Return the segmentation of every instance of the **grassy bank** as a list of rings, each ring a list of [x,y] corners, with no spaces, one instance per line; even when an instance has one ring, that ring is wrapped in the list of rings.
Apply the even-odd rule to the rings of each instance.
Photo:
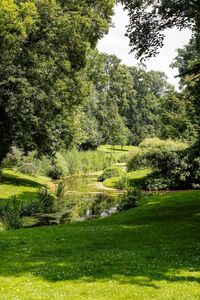
[[[200,212],[199,208],[200,198],[200,190],[159,195],[150,197],[138,208],[101,220],[69,225],[56,226],[0,232],[0,247],[1,251],[0,260],[0,299],[15,299],[26,300],[39,299],[61,299],[76,300],[111,299],[158,300],[162,299],[169,300],[195,300],[200,299],[199,287],[200,275],[200,247],[199,230]]]
[[[0,179],[0,205],[2,203],[13,195],[17,195],[17,196],[20,200],[27,201],[32,200],[35,196],[39,188],[45,185],[49,185],[50,183],[50,179],[46,177],[38,176],[31,176],[20,173],[10,169],[4,169],[2,172],[3,177],[1,178]]]
[[[134,184],[139,182],[141,180],[148,174],[150,173],[150,170],[148,169],[142,169],[144,170],[140,170],[129,172],[124,174],[125,178],[126,181],[132,186],[134,186]],[[113,188],[118,188],[118,184],[121,179],[121,177],[114,177],[112,178],[106,179],[103,183],[106,187]]]

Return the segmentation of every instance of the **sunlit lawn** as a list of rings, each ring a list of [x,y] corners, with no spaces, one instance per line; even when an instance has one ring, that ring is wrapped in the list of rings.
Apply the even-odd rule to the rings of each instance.
[[[200,217],[200,191],[188,191],[149,197],[139,208],[101,220],[90,221],[85,223],[9,231],[0,232],[0,299],[25,299],[29,300],[36,299],[99,300],[115,299],[140,300],[200,300],[200,237],[199,233]]]
[[[13,195],[17,195],[18,198],[22,200],[27,201],[34,198],[37,191],[40,187],[49,183],[51,181],[48,178],[39,176],[35,177],[26,175],[15,171],[10,169],[4,169],[3,172],[3,178],[0,178],[0,205],[2,203]]]
[[[119,160],[121,159],[119,158],[126,156],[130,153],[133,152],[137,152],[139,151],[139,147],[135,146],[127,146],[115,145],[116,146],[108,145],[102,145],[97,148],[97,151],[108,153],[112,153],[112,154],[116,161]]]
[[[132,185],[142,179],[148,174],[150,173],[150,170],[148,169],[142,169],[144,170],[139,170],[126,173],[127,174],[122,176],[126,176],[130,183]],[[113,188],[117,188],[117,184],[120,179],[120,177],[114,177],[112,178],[106,179],[103,183],[106,187]]]
[[[109,152],[124,152],[138,150],[138,147],[136,146],[126,146],[116,145],[112,146],[114,145],[110,145],[106,144],[108,145],[102,145],[98,147],[98,151]]]

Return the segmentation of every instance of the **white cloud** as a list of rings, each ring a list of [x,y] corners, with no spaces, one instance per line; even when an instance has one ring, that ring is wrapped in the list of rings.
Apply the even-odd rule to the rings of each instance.
[[[129,39],[124,36],[129,20],[127,14],[123,9],[121,5],[117,5],[115,8],[115,15],[113,18],[114,28],[111,28],[108,35],[106,35],[103,39],[98,42],[98,48],[101,52],[105,52],[109,54],[114,54],[120,58],[124,64],[131,66],[135,66],[140,62],[135,59],[133,52],[130,55]],[[176,28],[172,29],[166,30],[166,37],[164,43],[164,47],[160,50],[160,54],[155,57],[145,62],[148,70],[158,70],[166,73],[168,77],[169,82],[173,84],[178,88],[178,79],[174,78],[175,75],[177,75],[177,70],[169,67],[176,55],[176,49],[183,47],[183,45],[187,44],[191,36],[191,32],[186,29],[180,31]]]

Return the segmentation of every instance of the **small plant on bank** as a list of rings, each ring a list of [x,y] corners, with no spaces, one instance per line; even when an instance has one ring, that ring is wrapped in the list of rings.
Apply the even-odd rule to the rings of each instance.
[[[60,201],[63,200],[65,196],[66,190],[66,184],[63,182],[59,182],[57,186],[56,187],[55,192],[55,196],[59,202]]]
[[[119,189],[123,189],[121,190],[128,189],[130,186],[129,177],[128,179],[127,174],[123,174],[116,183],[116,188]]]
[[[118,206],[118,211],[125,211],[131,208],[137,207],[142,199],[146,196],[144,194],[141,190],[137,189],[132,189],[128,191],[121,197],[121,198],[120,202]]]
[[[59,179],[63,176],[63,172],[61,168],[59,166],[55,165],[53,165],[51,169],[49,171],[47,175],[54,180],[58,180]]]
[[[103,172],[104,173],[100,175],[97,180],[100,182],[102,182],[107,179],[115,177],[118,177],[124,173],[124,172],[120,167],[114,166],[113,167],[105,169]]]
[[[40,188],[37,194],[37,200],[40,212],[42,212],[49,213],[53,211],[55,201],[55,197],[50,191],[47,187],[43,187],[45,188]]]
[[[7,202],[4,208],[2,209],[1,213],[1,217],[4,225],[7,230],[15,229],[19,229],[22,225],[22,216],[21,211],[22,205],[20,200],[18,200],[16,195],[12,196],[11,197]]]

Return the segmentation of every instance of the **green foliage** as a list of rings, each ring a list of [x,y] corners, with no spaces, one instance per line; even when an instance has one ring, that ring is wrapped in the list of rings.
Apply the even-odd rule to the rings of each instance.
[[[41,207],[38,201],[36,200],[31,200],[29,201],[22,206],[21,211],[21,215],[24,216],[32,216],[36,214],[37,213],[43,212],[41,211]]]
[[[152,3],[147,0],[138,1],[126,0],[119,1],[123,4],[128,11],[130,19],[127,34],[130,40],[130,45],[133,51],[137,51],[136,58],[143,58],[155,56],[158,52],[158,48],[163,47],[163,42],[165,35],[163,31],[169,28],[176,27],[180,29],[187,28],[191,29],[195,32],[199,33],[200,25],[199,21],[200,15],[200,6],[199,1],[188,1],[182,0],[178,2],[174,0],[166,1],[159,1],[157,0]]]
[[[53,211],[55,199],[54,195],[52,194],[48,188],[44,187],[45,188],[41,188],[38,190],[36,202],[37,200],[38,204],[41,213],[42,212],[48,213]]]
[[[15,229],[19,229],[22,225],[22,216],[21,212],[22,204],[20,200],[19,199],[18,200],[16,194],[9,199],[8,200],[6,204],[1,211],[1,217],[4,225],[7,230]]]
[[[2,145],[0,151],[0,161],[4,158],[10,147],[14,144],[26,152],[34,150],[44,154],[53,155],[62,147],[68,147],[74,143],[73,138],[76,131],[76,117],[81,105],[89,94],[89,82],[85,75],[86,55],[89,47],[95,47],[97,42],[108,30],[110,24],[114,0],[99,0],[92,3],[85,0],[81,2],[77,0],[71,1],[48,1],[44,0],[38,1],[32,0],[28,1],[12,0],[7,1],[3,0],[0,4],[0,35],[1,39],[0,50],[0,71],[2,75],[0,81],[0,113],[1,117],[0,138]]]
[[[98,181],[103,181],[109,178],[116,177],[117,177],[124,173],[123,169],[117,166],[112,166],[112,167],[105,169],[102,174],[98,177]]]
[[[118,211],[125,211],[131,208],[137,207],[140,203],[143,198],[144,200],[144,194],[141,190],[135,189],[131,189],[133,190],[129,190],[124,194],[121,197],[120,203],[118,205]]]
[[[57,226],[47,226],[43,227],[0,232],[0,243],[1,253],[0,257],[1,273],[1,297],[5,299],[17,298],[21,300],[32,299],[55,299],[62,299],[64,294],[70,300],[86,300],[90,299],[101,300],[125,300],[129,299],[150,300],[170,300],[174,299],[179,300],[197,300],[199,295],[199,277],[200,273],[199,248],[199,211],[200,191],[187,191],[185,192],[167,193],[150,196],[138,207],[103,219],[80,223]]]
[[[4,160],[3,161],[2,165],[7,168],[14,168],[18,171],[22,173],[23,173],[36,176],[37,175],[46,175],[46,177],[52,168],[52,161],[50,158],[43,156],[38,157],[38,155],[37,151],[30,152],[25,155],[25,154],[22,150],[18,148],[13,146],[7,154]]]
[[[110,153],[105,153],[97,151],[88,151],[86,152],[82,151],[73,150],[69,151],[62,151],[62,153],[58,154],[57,157],[57,163],[60,167],[62,169],[63,173],[65,176],[70,175],[81,173],[86,173],[91,172],[100,171],[112,165],[115,161],[112,154]]]
[[[63,200],[65,196],[66,192],[66,186],[65,182],[61,181],[57,184],[55,191],[55,193],[54,193],[56,198],[57,198],[58,201]]]
[[[193,127],[186,125],[187,121],[186,114],[184,110],[179,109],[179,118],[186,120],[182,122],[184,129],[180,125],[174,132],[167,130],[165,133],[163,121],[166,125],[166,119],[160,117],[161,113],[166,109],[166,114],[170,114],[171,110],[170,101],[166,101],[175,94],[173,87],[169,85],[165,74],[157,71],[147,71],[144,65],[140,65],[140,67],[130,67],[121,64],[120,60],[116,56],[98,53],[98,51],[91,51],[88,55],[87,74],[92,83],[91,94],[84,107],[83,124],[82,128],[85,135],[81,147],[85,148],[94,147],[102,143],[119,144],[123,145],[128,144],[138,145],[144,139],[148,137],[163,136],[165,134],[176,138],[180,138],[181,133],[184,133],[186,138],[191,139],[188,131]],[[174,118],[171,118],[168,125],[175,129]],[[169,102],[167,107],[166,102]]]
[[[53,165],[49,171],[47,175],[51,178],[55,180],[58,180],[59,179],[64,175],[62,170],[61,167],[57,166],[58,165]]]
[[[170,139],[164,140],[162,140],[158,138],[153,138],[151,139],[145,139],[142,143],[141,141],[140,145],[139,145],[142,150],[144,150],[146,149],[150,151],[159,151],[161,148],[162,150],[164,149],[173,151],[186,149],[188,146],[188,144],[181,141],[174,141]]]
[[[160,161],[162,160],[161,157],[169,154],[170,152],[172,155],[177,151],[185,150],[188,146],[188,144],[181,141],[174,141],[169,139],[165,140],[162,140],[157,138],[154,138],[150,139],[145,139],[139,146],[140,150],[139,152],[131,154],[127,163],[128,170],[134,170],[148,168],[156,168],[156,164],[159,159],[158,157],[160,156]]]
[[[148,189],[164,189],[168,188],[172,189],[177,188],[175,189],[199,188],[200,176],[199,169],[200,165],[199,152],[199,144],[195,144],[195,145],[187,149],[183,150],[176,150],[168,149],[170,150],[165,149],[158,151],[153,152],[148,154],[147,156],[152,168],[153,172],[145,178],[144,187]]]
[[[129,179],[126,173],[124,174],[122,174],[117,181],[115,185],[116,187],[116,188],[124,190],[122,189],[128,189],[130,185]]]

